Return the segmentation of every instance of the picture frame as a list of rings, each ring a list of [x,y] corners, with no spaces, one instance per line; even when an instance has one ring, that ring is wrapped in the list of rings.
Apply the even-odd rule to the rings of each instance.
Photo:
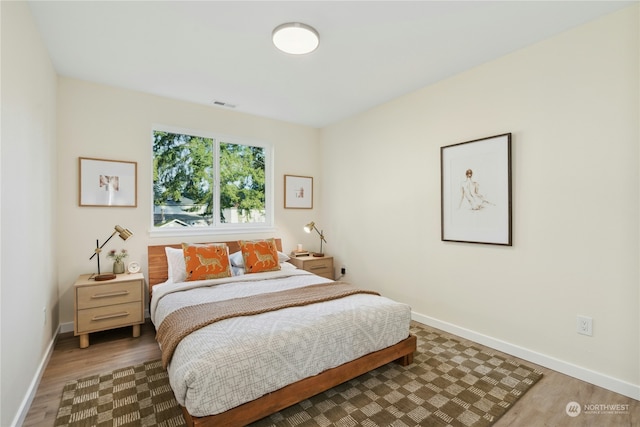
[[[137,207],[137,162],[80,157],[79,162],[79,206],[84,207]]]
[[[290,175],[284,175],[284,208],[291,209],[313,209],[313,177]]]
[[[512,188],[511,165],[511,132],[441,147],[441,240],[446,241],[512,246]]]

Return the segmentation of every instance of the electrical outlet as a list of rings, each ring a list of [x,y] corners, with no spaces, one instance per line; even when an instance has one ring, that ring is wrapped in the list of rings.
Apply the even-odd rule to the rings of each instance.
[[[593,320],[591,317],[578,315],[577,318],[577,332],[584,335],[591,336],[593,335]]]
[[[343,266],[341,269],[341,275],[346,275],[346,267]]]

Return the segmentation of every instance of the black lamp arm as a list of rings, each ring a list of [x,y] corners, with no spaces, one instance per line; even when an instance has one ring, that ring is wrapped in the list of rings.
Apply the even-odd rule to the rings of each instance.
[[[101,250],[106,244],[118,231],[116,229],[109,237],[102,245],[98,246],[98,240],[96,240],[96,249],[93,254],[89,259],[91,260],[95,255],[100,253]]]

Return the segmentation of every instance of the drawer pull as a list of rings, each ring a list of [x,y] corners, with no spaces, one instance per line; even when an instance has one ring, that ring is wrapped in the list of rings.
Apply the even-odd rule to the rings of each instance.
[[[128,295],[130,291],[126,290],[121,291],[107,292],[95,294],[91,296],[92,299],[105,298],[111,297]]]
[[[312,266],[308,269],[312,270],[316,270],[328,268],[327,267],[326,265],[322,265],[320,266]]]
[[[106,315],[94,316],[91,321],[96,321],[109,319],[128,316],[130,314],[127,312],[121,312],[119,313],[108,314]]]

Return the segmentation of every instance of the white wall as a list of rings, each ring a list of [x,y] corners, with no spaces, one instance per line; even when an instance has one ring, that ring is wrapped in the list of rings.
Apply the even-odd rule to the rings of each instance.
[[[103,250],[127,248],[131,255],[126,261],[138,260],[146,273],[148,245],[172,242],[233,240],[237,238],[277,236],[283,238],[283,249],[288,253],[299,242],[310,247],[317,243],[314,236],[305,234],[302,227],[317,216],[317,210],[284,209],[283,188],[285,174],[313,176],[316,192],[321,190],[319,131],[310,127],[294,125],[208,106],[203,106],[61,77],[58,88],[58,130],[59,152],[58,222],[61,238],[58,244],[59,268],[60,320],[63,324],[73,322],[72,285],[79,274],[96,271],[96,260],[89,261],[97,239],[102,243],[111,233],[115,224],[129,228],[135,235],[125,242],[115,236]],[[274,146],[274,180],[275,232],[255,235],[214,235],[195,237],[155,238],[149,237],[152,203],[152,128],[154,124],[207,132],[213,132],[271,142]],[[138,207],[132,208],[78,207],[78,156],[138,162]],[[102,271],[108,271],[112,262],[102,257],[101,263]],[[314,207],[320,203],[317,192]]]
[[[639,62],[638,5],[622,11],[425,88],[322,130],[323,162],[323,214],[327,238],[332,242],[331,251],[348,269],[348,279],[379,289],[387,296],[409,303],[419,319],[460,331],[536,355],[546,362],[555,360],[568,371],[592,372],[603,381],[640,400],[639,191]],[[440,147],[508,132],[513,132],[513,247],[442,242],[440,238]],[[592,338],[576,334],[576,316],[580,314],[594,317]]]
[[[57,171],[56,164],[56,75],[25,2],[1,2],[1,49],[2,53],[1,82],[2,123],[0,155],[1,238],[0,279],[1,305],[1,388],[0,425],[9,426],[13,422],[37,372],[57,329],[57,274],[56,255],[59,250],[55,245]]]

